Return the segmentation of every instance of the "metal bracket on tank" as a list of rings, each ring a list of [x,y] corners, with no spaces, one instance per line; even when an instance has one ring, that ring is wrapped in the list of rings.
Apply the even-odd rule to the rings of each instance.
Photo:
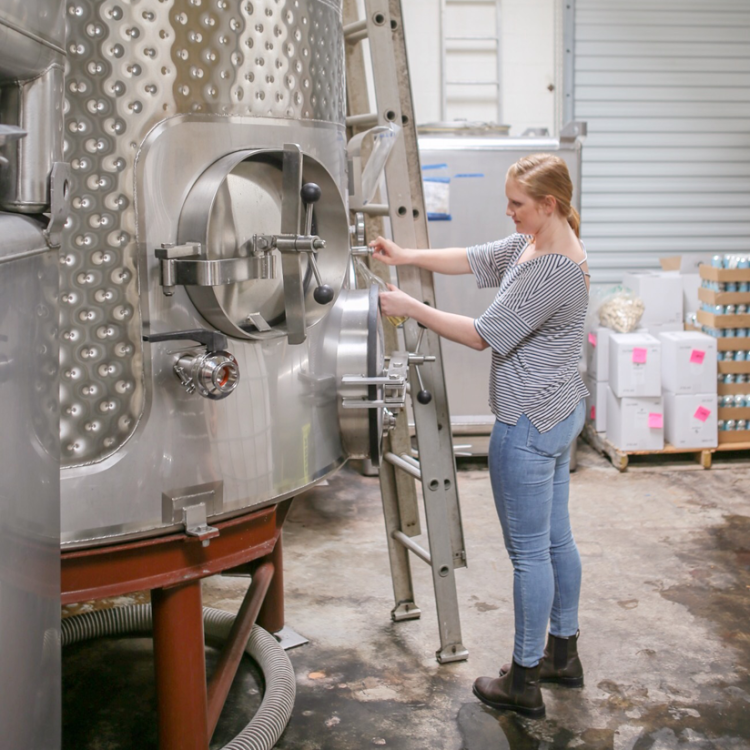
[[[219,536],[219,530],[207,524],[207,518],[206,507],[204,503],[190,506],[183,508],[183,520],[186,535],[195,537],[202,541],[204,547],[209,545],[210,539]]]
[[[70,210],[70,165],[63,162],[55,162],[50,176],[50,218],[48,226],[44,231],[45,239],[50,247],[54,248],[61,246],[61,234]]]
[[[374,409],[386,407],[392,410],[397,410],[403,408],[405,404],[408,373],[408,367],[410,363],[410,355],[406,352],[393,352],[386,373],[381,376],[370,377],[363,375],[344,375],[341,380],[341,387],[351,386],[358,387],[371,385],[378,386],[382,393],[382,398],[370,399],[344,398],[342,402],[343,408],[352,409]]]
[[[276,277],[276,257],[269,252],[271,248],[264,246],[254,238],[244,246],[252,253],[244,257],[236,257],[220,259],[207,259],[202,244],[197,242],[189,242],[179,245],[164,243],[154,253],[161,262],[162,282],[164,296],[173,296],[175,285],[192,286],[218,286],[232,284],[250,280],[271,279]]]
[[[184,525],[186,534],[200,539],[206,547],[209,539],[219,535],[219,531],[215,528],[208,525],[207,518],[209,514],[215,515],[223,510],[223,480],[174,490],[162,493],[162,522],[169,524],[179,523]]]

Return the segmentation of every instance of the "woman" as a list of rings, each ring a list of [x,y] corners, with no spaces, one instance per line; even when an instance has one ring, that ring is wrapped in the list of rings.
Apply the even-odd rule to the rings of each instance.
[[[489,468],[493,492],[506,547],[514,567],[515,640],[512,663],[503,667],[498,678],[483,677],[474,681],[474,693],[484,704],[541,719],[545,712],[539,681],[578,687],[583,685],[583,672],[577,653],[578,609],[581,575],[580,557],[571,532],[568,509],[570,447],[583,426],[587,391],[577,369],[588,299],[588,276],[585,251],[578,237],[579,216],[571,205],[572,183],[564,160],[550,154],[523,157],[509,169],[506,180],[507,214],[515,221],[517,233],[503,240],[467,248],[410,250],[379,237],[372,244],[374,257],[390,265],[411,264],[427,270],[447,274],[474,273],[479,287],[499,286],[498,294],[486,312],[476,319],[433,309],[393,287],[379,296],[383,315],[410,317],[444,337],[478,350],[492,347],[490,406],[496,418],[489,446]]]

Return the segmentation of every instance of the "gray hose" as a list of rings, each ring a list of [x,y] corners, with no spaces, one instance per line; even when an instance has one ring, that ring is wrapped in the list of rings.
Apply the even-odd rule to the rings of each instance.
[[[278,740],[290,719],[296,694],[296,682],[292,666],[286,653],[273,636],[256,625],[252,630],[245,650],[259,665],[264,675],[266,687],[260,707],[250,722],[223,750],[270,750]],[[64,619],[62,623],[62,647],[89,639],[110,636],[150,636],[152,631],[151,605],[146,604],[94,611]],[[207,607],[203,609],[205,634],[208,638],[225,640],[228,636],[235,617],[230,613]]]

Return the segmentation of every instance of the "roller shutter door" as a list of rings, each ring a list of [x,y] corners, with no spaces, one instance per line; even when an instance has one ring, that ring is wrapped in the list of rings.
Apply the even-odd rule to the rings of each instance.
[[[575,0],[574,105],[575,119],[587,121],[589,136],[583,148],[582,177],[582,235],[589,251],[595,283],[619,282],[627,270],[658,267],[659,256],[711,252],[750,252],[750,3],[746,0],[630,0]]]

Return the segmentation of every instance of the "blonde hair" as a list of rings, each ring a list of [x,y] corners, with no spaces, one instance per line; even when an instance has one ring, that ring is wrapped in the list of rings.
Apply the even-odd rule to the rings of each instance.
[[[554,154],[536,154],[523,157],[510,167],[507,173],[507,177],[517,181],[527,195],[538,202],[549,196],[556,198],[557,212],[566,219],[578,238],[580,227],[580,216],[572,204],[573,185],[567,166],[564,160]]]

